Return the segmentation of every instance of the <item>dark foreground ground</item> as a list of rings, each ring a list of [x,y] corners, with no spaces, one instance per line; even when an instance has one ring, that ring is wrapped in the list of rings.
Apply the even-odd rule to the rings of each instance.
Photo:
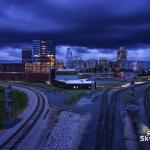
[[[86,123],[83,127],[81,135],[78,139],[78,143],[76,148],[79,150],[126,150],[131,149],[135,150],[137,149],[146,150],[150,150],[150,142],[140,142],[140,137],[146,130],[150,128],[150,97],[149,99],[150,93],[150,84],[138,86],[134,89],[135,91],[134,99],[136,103],[133,106],[131,102],[133,96],[130,89],[120,91],[119,92],[120,88],[115,89],[115,88],[108,90],[97,91],[97,95],[88,104],[82,105],[77,104],[79,100],[87,91],[67,91],[43,85],[44,84],[29,84],[32,86],[43,92],[48,98],[50,108],[51,107],[55,107],[57,113],[55,113],[54,117],[57,118],[62,111],[74,112],[81,115],[84,119]],[[55,121],[52,128],[58,123]]]

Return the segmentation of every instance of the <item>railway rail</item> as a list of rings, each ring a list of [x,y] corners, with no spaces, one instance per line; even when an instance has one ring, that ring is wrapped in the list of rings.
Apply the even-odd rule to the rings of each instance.
[[[111,150],[112,148],[112,144],[114,133],[115,118],[116,108],[117,106],[118,96],[120,93],[131,89],[131,87],[126,87],[128,88],[119,89],[113,93],[112,92],[110,104],[108,101],[108,94],[110,90],[110,89],[107,90],[103,92],[102,99],[100,107],[100,113],[99,124],[97,130],[97,136],[94,150]],[[148,91],[150,91],[150,87],[145,89],[145,96],[147,101],[145,103],[147,102],[148,103],[150,104]],[[143,83],[145,84],[136,85],[133,87],[137,87],[145,85],[150,83]],[[147,107],[147,113],[150,117],[150,112]],[[149,121],[150,123],[150,120]]]
[[[98,129],[96,143],[95,150],[103,150],[107,149],[109,150],[111,146],[112,143],[110,142],[112,141],[113,129],[115,118],[116,102],[116,93],[112,95],[112,99],[109,105],[108,100],[108,94],[107,94],[110,90],[111,89],[107,90],[103,93],[102,98],[101,106],[100,117],[100,121],[99,119],[100,124]]]
[[[144,95],[144,106],[146,113],[148,121],[149,127],[150,125],[150,108],[149,110],[150,102],[150,87],[149,87],[145,90]]]
[[[23,86],[17,85],[13,85],[15,86],[22,87],[27,89],[30,90],[36,94],[38,102],[37,100],[37,103],[36,108],[34,110],[27,120],[16,130],[17,131],[13,133],[5,142],[0,145],[0,150],[9,150],[16,149],[16,148],[21,141],[25,138],[33,127],[34,125],[37,121],[43,112],[45,105],[45,101],[44,97],[41,93],[34,89]]]

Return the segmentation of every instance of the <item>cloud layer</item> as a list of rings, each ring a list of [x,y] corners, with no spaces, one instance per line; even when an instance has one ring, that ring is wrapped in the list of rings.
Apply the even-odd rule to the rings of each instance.
[[[95,52],[100,53],[103,55],[107,54],[108,56],[121,46],[124,46],[132,51],[139,51],[139,49],[145,50],[141,45],[145,46],[150,44],[150,10],[149,8],[150,4],[150,0],[121,0],[99,0],[101,1],[93,0],[42,0],[44,1],[36,0],[29,0],[31,1],[23,0],[1,0],[0,11],[0,47],[2,48],[7,46],[15,48],[20,48],[30,46],[32,39],[54,39],[57,45],[66,45],[78,47],[76,49],[76,53],[80,53],[95,54]],[[92,49],[92,53],[88,51]],[[148,50],[150,49],[146,49],[145,54]],[[145,56],[143,53],[143,59]]]

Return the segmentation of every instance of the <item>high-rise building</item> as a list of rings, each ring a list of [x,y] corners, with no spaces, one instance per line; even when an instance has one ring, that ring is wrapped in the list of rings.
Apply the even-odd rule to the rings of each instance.
[[[67,61],[68,60],[72,59],[72,52],[70,48],[67,48],[66,57]]]
[[[22,63],[31,63],[32,61],[32,50],[27,48],[26,48],[22,50]]]
[[[126,68],[127,66],[127,52],[124,47],[120,47],[120,48],[117,53],[117,61],[120,68]]]
[[[39,62],[37,63],[42,62],[40,63],[47,62],[45,63],[49,62],[50,64],[51,69],[54,69],[55,67],[55,45],[53,40],[33,40],[32,47],[33,45],[32,55],[33,57],[32,58],[33,62]]]
[[[50,56],[53,55],[55,55],[55,48],[54,41],[52,40],[34,40],[32,41],[33,51],[32,50],[33,58],[33,62],[38,61],[48,61]]]
[[[92,68],[90,69],[95,68],[98,66],[98,60],[94,59],[89,59],[85,61],[86,67],[86,69]]]
[[[67,48],[66,57],[66,66],[69,68],[71,68],[72,54],[72,52],[70,48]]]

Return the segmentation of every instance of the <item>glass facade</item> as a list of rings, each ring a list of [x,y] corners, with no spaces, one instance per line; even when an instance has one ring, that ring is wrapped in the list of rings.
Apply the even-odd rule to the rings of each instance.
[[[33,40],[32,47],[33,45],[33,50],[32,52],[33,56],[32,60],[34,65],[33,65],[34,67],[32,68],[38,68],[36,69],[38,70],[34,69],[31,71],[38,72],[46,72],[44,71],[39,71],[38,67],[39,68],[43,68],[42,67],[46,68],[55,69],[55,48],[54,41],[52,40]],[[47,63],[46,65],[44,64]]]
[[[32,55],[33,53],[33,62],[38,62],[36,61],[45,62],[49,61],[52,56],[55,57],[55,48],[54,41],[52,40],[44,41],[46,40],[33,40],[32,44],[33,48]]]

